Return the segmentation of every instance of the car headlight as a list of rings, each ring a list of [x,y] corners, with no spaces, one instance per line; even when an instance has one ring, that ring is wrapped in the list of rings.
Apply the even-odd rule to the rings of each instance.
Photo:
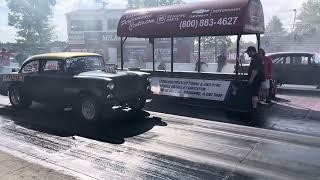
[[[152,81],[151,77],[148,77],[147,80],[150,84]]]
[[[115,87],[114,82],[113,84],[112,82],[108,84],[107,87],[109,90],[113,90]]]

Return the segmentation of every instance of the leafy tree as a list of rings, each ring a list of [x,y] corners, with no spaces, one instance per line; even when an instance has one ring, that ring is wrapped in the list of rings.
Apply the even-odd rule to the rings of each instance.
[[[212,37],[203,37],[201,40],[201,45],[204,50],[209,50],[213,48],[218,49],[216,48],[222,49],[220,50],[226,49],[231,46],[232,42],[230,38],[226,36],[216,36]]]
[[[151,7],[164,6],[176,4],[180,4],[185,3],[181,0],[128,0],[127,8],[146,8]]]
[[[320,29],[320,0],[309,0],[305,2],[304,2],[302,6],[301,11],[298,16],[297,19],[297,23],[296,32],[301,33],[305,33],[319,31]]]
[[[51,40],[53,33],[53,28],[50,24],[49,19],[52,15],[52,7],[56,4],[56,0],[6,0],[7,5],[10,10],[8,17],[9,25],[14,27],[18,30],[17,34],[18,36],[17,42],[25,45],[30,48],[35,49],[43,48]]]
[[[280,19],[278,18],[280,17],[274,16],[273,16],[270,22],[267,24],[266,29],[266,34],[281,34],[285,32],[284,27],[283,29],[283,25]]]

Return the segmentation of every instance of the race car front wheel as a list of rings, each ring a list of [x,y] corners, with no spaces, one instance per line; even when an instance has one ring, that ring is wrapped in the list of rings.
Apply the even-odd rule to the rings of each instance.
[[[14,85],[9,88],[9,99],[11,104],[13,108],[18,109],[25,109],[32,105],[32,101],[27,99],[27,98],[22,95],[21,88],[18,86]]]
[[[100,115],[101,110],[101,106],[96,98],[92,96],[83,96],[85,97],[81,97],[79,102],[75,105],[76,107],[76,112],[80,117],[81,120],[88,123],[95,123],[99,121],[101,116]]]

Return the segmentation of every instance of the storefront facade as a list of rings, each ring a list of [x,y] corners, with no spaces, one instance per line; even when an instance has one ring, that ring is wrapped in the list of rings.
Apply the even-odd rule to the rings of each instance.
[[[94,10],[79,10],[71,12],[66,15],[68,31],[68,46],[67,51],[74,51],[95,52],[103,55],[106,63],[117,63],[119,66],[120,52],[120,37],[117,36],[117,29],[119,20],[126,10],[124,9],[98,9]],[[124,58],[128,67],[133,67],[148,68],[147,66],[148,62],[152,62],[152,49],[148,39],[139,38],[128,38],[125,45],[126,49],[124,53]],[[179,38],[175,40],[175,48],[174,50],[177,58],[177,62],[186,63],[191,61],[191,55],[193,51],[192,38]],[[156,54],[158,55],[159,61],[170,61],[170,39],[156,39]]]

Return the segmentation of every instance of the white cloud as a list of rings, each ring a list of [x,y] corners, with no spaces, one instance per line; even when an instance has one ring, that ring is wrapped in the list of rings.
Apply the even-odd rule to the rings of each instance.
[[[6,5],[6,4],[5,0],[0,0],[0,7],[5,7]]]
[[[277,16],[280,18],[284,25],[287,30],[290,30],[291,26],[292,26],[294,17],[294,13],[293,9],[299,9],[304,1],[305,0],[261,0],[262,4],[263,4],[265,17],[265,22],[266,24],[271,20],[272,16],[276,15]]]
[[[8,26],[0,26],[0,31],[1,37],[0,41],[3,42],[14,42],[16,38],[15,37],[16,33],[16,29],[12,27]]]

